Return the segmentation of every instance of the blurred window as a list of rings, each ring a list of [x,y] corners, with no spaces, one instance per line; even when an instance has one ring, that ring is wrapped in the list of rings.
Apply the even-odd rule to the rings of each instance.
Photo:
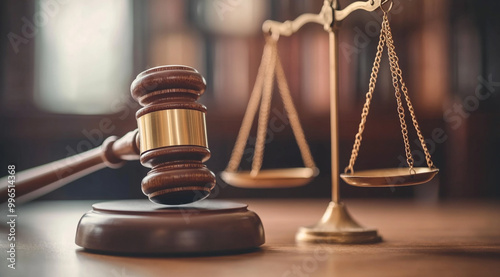
[[[37,106],[49,112],[72,114],[107,114],[113,112],[112,105],[114,99],[128,93],[132,71],[132,49],[133,45],[132,36],[132,1],[116,0],[57,1],[47,0],[38,0],[36,15],[40,17],[36,22],[34,17],[34,28],[38,28],[38,33],[36,37],[35,64],[35,101]]]

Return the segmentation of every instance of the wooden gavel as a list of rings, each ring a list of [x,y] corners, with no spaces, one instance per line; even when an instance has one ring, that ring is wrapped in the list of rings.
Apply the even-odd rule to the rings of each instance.
[[[205,116],[207,107],[195,101],[204,93],[206,85],[203,77],[193,68],[185,66],[160,66],[145,71],[139,74],[131,86],[132,97],[143,106],[136,114],[138,129],[130,132],[121,138],[109,137],[103,142],[102,146],[74,156],[31,169],[16,173],[15,178],[15,202],[25,202],[47,193],[83,176],[105,167],[116,168],[121,167],[126,161],[140,159],[141,164],[151,169],[142,181],[142,191],[153,202],[162,204],[175,205],[190,203],[206,198],[215,185],[215,175],[202,163],[211,157],[207,142]],[[0,180],[0,202],[5,202],[9,198],[7,176]]]

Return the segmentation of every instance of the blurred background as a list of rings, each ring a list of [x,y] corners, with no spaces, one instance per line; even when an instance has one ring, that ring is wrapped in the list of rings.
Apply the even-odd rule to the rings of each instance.
[[[136,127],[135,112],[139,107],[130,97],[129,86],[137,74],[151,67],[170,64],[182,64],[196,67],[205,77],[209,87],[200,101],[208,107],[208,137],[212,158],[206,163],[215,174],[221,172],[228,162],[257,72],[264,43],[261,26],[265,19],[290,20],[305,12],[319,13],[323,0],[151,0],[145,1],[99,0],[2,0],[0,4],[0,127],[0,164],[2,168],[14,163],[18,171],[53,161],[99,146],[108,135],[122,135]],[[434,201],[445,198],[500,197],[500,50],[500,2],[492,0],[394,0],[395,5],[390,16],[396,49],[419,122],[434,161],[441,171],[432,182],[414,187],[392,188],[357,188],[341,183],[342,197],[375,198],[412,198],[424,201]],[[221,198],[330,197],[330,145],[328,77],[328,36],[319,25],[307,25],[294,36],[280,38],[279,48],[288,80],[312,153],[321,172],[313,182],[303,187],[288,189],[253,190],[234,188],[220,181],[214,195]],[[340,28],[340,169],[347,165],[366,94],[380,29],[381,13],[357,11],[344,20]],[[404,152],[386,54],[385,52],[356,168],[365,169],[399,166],[404,158]],[[110,199],[143,198],[139,183],[148,171],[137,162],[130,162],[119,170],[106,169],[83,178],[47,195],[41,199]],[[271,114],[279,128],[269,129],[263,168],[301,166],[300,154],[280,101],[275,97]],[[426,166],[414,129],[410,128],[410,139],[416,165]],[[246,169],[250,167],[255,136],[252,132],[241,166]],[[340,5],[344,7],[353,1],[341,0]]]

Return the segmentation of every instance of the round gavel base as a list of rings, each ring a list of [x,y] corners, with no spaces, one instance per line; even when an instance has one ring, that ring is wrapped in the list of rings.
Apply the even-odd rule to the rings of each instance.
[[[185,205],[175,206],[166,206],[153,203],[147,200],[123,200],[93,204],[93,209],[82,216],[78,225],[75,242],[87,250],[109,254],[140,255],[166,255],[187,254],[204,255],[245,251],[256,249],[265,242],[263,226],[257,214],[247,209],[247,205],[228,201],[216,200],[205,200]]]

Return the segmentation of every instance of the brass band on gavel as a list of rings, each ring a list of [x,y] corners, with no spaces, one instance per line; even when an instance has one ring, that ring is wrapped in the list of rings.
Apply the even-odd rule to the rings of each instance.
[[[143,153],[149,150],[164,147],[173,146],[188,145],[208,147],[206,127],[205,113],[198,110],[184,109],[170,109],[168,110],[162,110],[149,113],[143,115],[137,119],[140,137],[140,151]]]

